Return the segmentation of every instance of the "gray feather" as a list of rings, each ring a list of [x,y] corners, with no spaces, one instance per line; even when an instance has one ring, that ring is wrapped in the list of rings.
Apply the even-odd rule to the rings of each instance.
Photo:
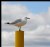
[[[22,20],[23,19],[18,19],[13,22],[10,24],[15,24],[21,22]]]

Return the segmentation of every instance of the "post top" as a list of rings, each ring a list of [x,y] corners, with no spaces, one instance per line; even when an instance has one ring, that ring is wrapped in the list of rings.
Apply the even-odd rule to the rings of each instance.
[[[21,31],[17,30],[16,32],[25,32],[21,30],[19,30]]]

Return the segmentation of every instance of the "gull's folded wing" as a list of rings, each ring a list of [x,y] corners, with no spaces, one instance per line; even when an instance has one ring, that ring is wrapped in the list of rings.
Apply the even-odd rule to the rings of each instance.
[[[21,22],[22,20],[23,19],[18,19],[13,22],[10,24],[15,24]]]

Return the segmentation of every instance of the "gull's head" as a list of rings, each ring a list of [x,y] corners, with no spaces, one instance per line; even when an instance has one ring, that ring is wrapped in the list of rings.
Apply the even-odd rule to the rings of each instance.
[[[25,17],[25,19],[29,19],[31,18]]]

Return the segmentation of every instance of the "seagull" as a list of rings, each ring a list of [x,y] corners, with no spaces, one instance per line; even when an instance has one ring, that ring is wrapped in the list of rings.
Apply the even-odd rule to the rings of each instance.
[[[27,23],[27,19],[31,19],[27,17],[24,17],[24,19],[18,19],[13,22],[10,23],[8,22],[4,24],[14,25],[18,27],[19,27],[19,32],[21,30],[21,26],[23,26]]]

